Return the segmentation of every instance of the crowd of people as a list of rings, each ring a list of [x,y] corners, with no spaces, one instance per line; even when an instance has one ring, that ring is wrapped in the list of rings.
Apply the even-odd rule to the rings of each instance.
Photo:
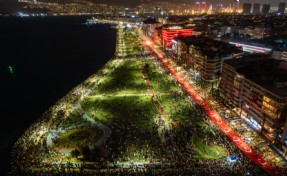
[[[244,175],[248,173],[261,176],[268,175],[266,171],[250,161],[219,129],[210,122],[199,105],[192,102],[193,108],[182,111],[181,105],[170,102],[170,106],[174,109],[174,112],[181,112],[181,118],[178,118],[179,123],[165,133],[165,143],[159,139],[158,132],[159,125],[154,122],[155,116],[150,116],[150,110],[146,107],[132,107],[133,103],[140,104],[142,100],[139,99],[126,105],[126,113],[130,113],[134,110],[138,115],[133,119],[122,118],[123,106],[118,106],[106,103],[108,110],[113,111],[114,116],[106,117],[113,120],[100,122],[109,127],[112,131],[111,135],[105,143],[86,153],[82,153],[85,160],[80,160],[77,162],[61,162],[66,155],[46,146],[47,136],[51,130],[60,128],[67,115],[64,108],[68,107],[67,104],[78,102],[82,95],[75,89],[44,114],[42,118],[32,125],[16,143],[13,150],[11,160],[12,169],[10,175],[35,175],[39,176],[54,175],[72,176],[81,175],[192,175],[196,176],[213,175]],[[229,155],[237,156],[238,160],[232,164],[227,160],[227,157],[210,159],[205,158],[195,159],[194,156],[198,152],[190,139],[194,137],[200,138],[207,145],[213,145],[215,144],[224,148]],[[203,123],[208,124],[210,130],[214,131],[215,135],[207,135],[206,131],[196,124]],[[80,87],[86,91],[96,83],[85,82]],[[186,99],[187,94],[182,94],[172,100]],[[108,73],[100,71],[98,76],[103,76]],[[141,167],[134,163],[142,163]],[[163,74],[163,80],[165,78],[167,74]],[[129,167],[124,167],[128,162]],[[209,150],[204,152],[208,154]],[[102,152],[100,155],[98,151]]]
[[[111,59],[103,68],[98,71],[98,73],[91,76],[81,84],[70,91],[67,95],[62,98],[57,102],[43,114],[41,118],[40,118],[32,124],[18,140],[14,145],[11,154],[11,168],[10,175],[23,175],[26,173],[32,175],[32,173],[43,170],[41,169],[41,165],[46,165],[47,163],[58,162],[59,158],[63,158],[64,154],[51,149],[47,149],[47,137],[52,130],[61,128],[61,124],[65,121],[65,118],[69,115],[66,110],[72,107],[68,105],[76,104],[81,99],[82,93],[80,92],[89,90],[94,84],[98,84],[99,80],[98,78],[102,77],[109,73],[107,73],[102,70],[107,69],[114,69],[121,62],[116,59]]]

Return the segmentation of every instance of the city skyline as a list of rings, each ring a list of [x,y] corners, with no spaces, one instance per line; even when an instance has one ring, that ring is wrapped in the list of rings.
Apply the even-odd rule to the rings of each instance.
[[[99,174],[114,175],[128,175],[132,174],[155,175],[273,175],[284,176],[287,171],[287,18],[286,0],[0,0],[0,29],[2,46],[0,67],[2,100],[1,108],[3,142],[0,148],[1,162],[0,175],[64,175],[62,176]]]
[[[17,13],[18,10],[24,5],[23,3],[19,3],[18,0],[0,0],[0,14],[3,13]],[[132,0],[134,1],[128,0],[86,0],[95,3],[102,3],[112,5],[122,5],[128,7],[134,7],[138,5],[143,1],[141,0]],[[186,3],[195,4],[196,1],[204,1],[208,4],[212,3],[213,5],[216,4],[223,4],[227,6],[231,4],[233,2],[235,2],[235,0],[156,0],[158,1],[167,2],[182,3]],[[269,3],[273,6],[277,6],[280,2],[286,2],[286,0],[240,0],[240,6],[244,3],[248,2],[251,3]],[[61,3],[61,0],[57,1]]]

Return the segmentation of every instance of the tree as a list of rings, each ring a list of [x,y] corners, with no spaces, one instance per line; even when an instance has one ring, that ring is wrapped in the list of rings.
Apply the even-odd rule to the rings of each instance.
[[[91,160],[91,151],[88,146],[83,146],[82,148],[81,146],[81,150],[83,157],[84,155],[85,160]]]
[[[147,72],[149,71],[149,68],[150,66],[147,62],[144,66],[144,71]]]

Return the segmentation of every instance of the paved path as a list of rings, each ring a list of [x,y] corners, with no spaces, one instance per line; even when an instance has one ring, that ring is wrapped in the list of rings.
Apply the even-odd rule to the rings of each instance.
[[[133,93],[129,93],[127,94],[108,94],[102,95],[104,94],[97,95],[93,95],[87,96],[87,98],[91,98],[102,97],[110,97],[108,96],[117,97],[136,97],[149,96],[153,96],[152,94],[148,93],[137,93],[131,94]],[[162,95],[160,96],[168,95],[172,95],[169,93],[157,93],[157,95]]]
[[[177,72],[172,67],[169,63],[166,58],[165,58],[156,50],[151,46],[149,45],[147,46],[154,52],[165,67],[171,74],[180,84],[185,90],[193,99],[197,104],[199,104],[209,118],[213,120],[213,121],[232,141],[248,158],[272,175],[285,175],[287,174],[282,174],[279,170],[274,167],[263,158],[257,153],[250,148],[238,134],[234,132],[230,126],[213,110],[209,104],[205,102],[191,86],[183,77],[182,75]]]

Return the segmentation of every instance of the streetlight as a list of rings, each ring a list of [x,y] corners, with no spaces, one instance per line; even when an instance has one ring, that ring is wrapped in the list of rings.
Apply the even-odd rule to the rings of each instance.
[[[151,41],[148,40],[144,43],[149,46],[152,44]]]
[[[246,176],[251,176],[253,175],[249,172],[247,172],[243,175]]]

